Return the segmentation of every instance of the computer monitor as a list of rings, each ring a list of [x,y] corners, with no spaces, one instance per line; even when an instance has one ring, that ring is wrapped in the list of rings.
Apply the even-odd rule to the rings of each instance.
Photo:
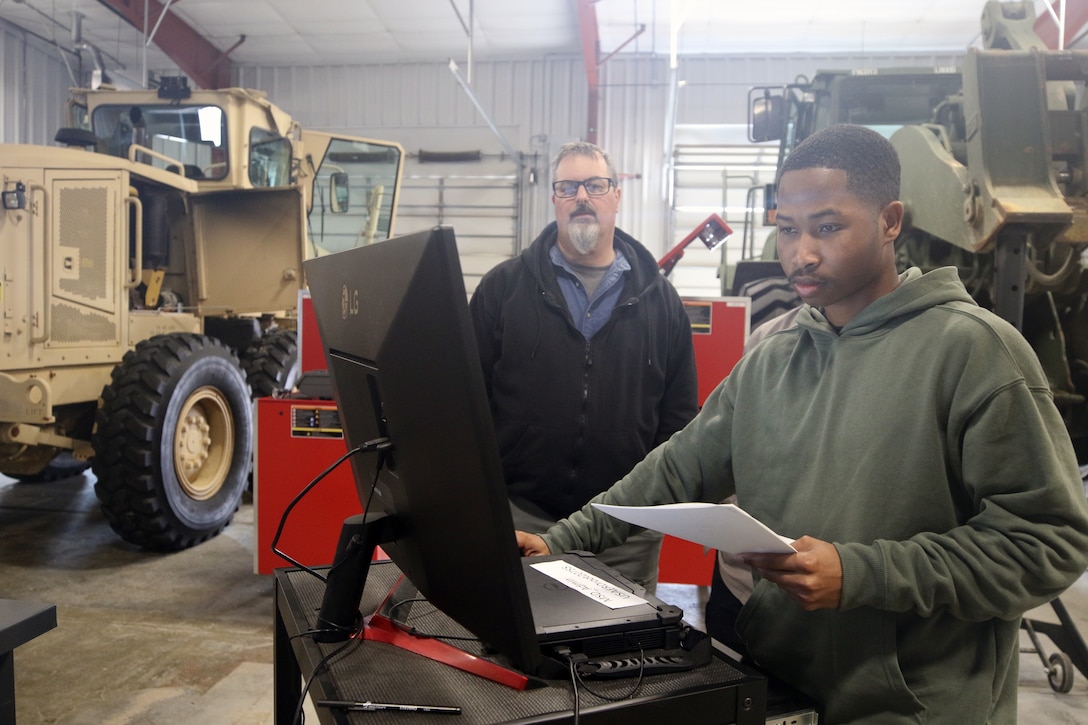
[[[506,492],[452,228],[436,228],[310,260],[304,264],[333,387],[349,449],[388,439],[389,444],[368,513],[384,512],[393,519],[397,535],[381,547],[427,599],[524,672],[533,674],[542,662]],[[366,507],[376,467],[374,456],[358,455],[351,459],[361,500]],[[347,604],[357,610],[359,600]]]

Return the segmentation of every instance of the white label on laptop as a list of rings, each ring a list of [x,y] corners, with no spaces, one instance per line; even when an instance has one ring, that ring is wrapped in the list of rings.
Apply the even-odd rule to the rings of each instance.
[[[648,603],[645,599],[639,597],[563,560],[555,560],[529,565],[534,569],[595,601],[612,609],[616,609]]]

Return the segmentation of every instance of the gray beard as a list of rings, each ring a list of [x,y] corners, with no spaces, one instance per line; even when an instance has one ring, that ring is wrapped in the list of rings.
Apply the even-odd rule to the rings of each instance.
[[[597,244],[600,227],[598,222],[575,222],[568,225],[568,235],[571,242],[575,249],[582,255],[589,255],[594,251]]]

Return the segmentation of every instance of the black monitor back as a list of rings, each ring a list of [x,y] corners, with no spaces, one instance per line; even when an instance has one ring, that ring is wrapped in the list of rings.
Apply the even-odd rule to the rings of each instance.
[[[349,450],[375,438],[386,437],[393,443],[370,503],[370,511],[383,511],[395,518],[397,537],[382,547],[428,600],[509,659],[514,667],[533,674],[541,660],[500,464],[453,229],[438,227],[311,260],[303,264]],[[367,505],[376,466],[374,456],[356,456],[351,459],[361,502]],[[327,525],[339,527],[338,517]]]

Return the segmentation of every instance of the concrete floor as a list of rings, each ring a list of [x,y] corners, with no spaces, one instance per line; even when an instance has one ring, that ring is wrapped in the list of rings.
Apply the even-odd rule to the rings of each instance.
[[[253,508],[247,501],[223,535],[193,549],[165,556],[136,551],[114,535],[98,511],[90,473],[64,481],[45,484],[18,484],[0,475],[0,598],[31,600],[57,604],[58,627],[14,651],[18,725],[56,724],[61,725],[262,725],[272,722],[272,577],[253,574]],[[1037,653],[1021,654],[1020,722],[1026,725],[1088,723],[1088,678],[1077,671],[1072,692],[1060,696],[1050,689]],[[663,585],[658,595],[684,608],[692,624],[698,624],[706,590],[686,585]],[[1082,578],[1062,599],[1084,635],[1088,637],[1088,576]],[[1030,613],[1034,619],[1057,621],[1049,606]],[[1057,649],[1044,637],[1047,653]]]

